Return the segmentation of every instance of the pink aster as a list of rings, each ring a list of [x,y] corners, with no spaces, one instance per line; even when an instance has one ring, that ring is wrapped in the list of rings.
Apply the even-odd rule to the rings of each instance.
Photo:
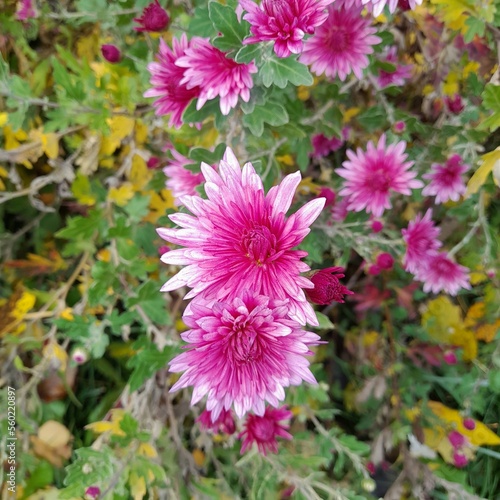
[[[180,83],[186,85],[188,89],[195,88],[201,88],[197,103],[198,110],[209,100],[220,97],[220,108],[223,115],[227,115],[231,109],[235,107],[240,96],[243,101],[248,102],[250,97],[250,90],[253,86],[252,73],[256,73],[257,69],[254,63],[244,64],[239,64],[227,57],[225,53],[212,46],[207,39],[196,37],[191,40],[191,46],[185,50],[185,55],[177,60],[175,64],[179,67],[184,68],[184,76]]]
[[[212,412],[208,410],[204,410],[201,414],[196,420],[197,423],[199,423],[201,428],[205,430],[209,430],[215,432],[222,432],[228,434],[233,434],[235,431],[235,424],[232,411],[223,409],[219,415],[214,421],[212,418]]]
[[[243,440],[242,447],[240,453],[242,454],[250,448],[256,442],[259,452],[266,456],[267,452],[277,453],[278,449],[277,436],[288,440],[292,440],[292,436],[287,430],[290,426],[279,422],[290,419],[293,413],[284,406],[278,409],[267,407],[263,416],[253,415],[248,415],[245,424],[244,430],[238,437]]]
[[[373,53],[373,46],[381,42],[380,38],[375,35],[376,29],[370,26],[370,20],[361,16],[362,6],[356,2],[337,2],[328,7],[328,18],[305,43],[303,51],[300,57],[300,62],[311,66],[311,70],[318,76],[323,74],[330,78],[339,77],[343,82],[350,73],[354,73],[357,78],[362,78],[363,69],[367,67],[369,63],[367,55]]]
[[[275,301],[263,296],[245,292],[241,297],[229,302],[210,303],[199,298],[191,303],[190,314],[184,315],[183,320],[190,329],[181,335],[182,339],[189,343],[188,350],[170,361],[170,372],[184,372],[170,391],[174,391],[190,386],[194,386],[191,404],[195,404],[207,396],[207,410],[211,411],[212,420],[217,419],[223,409],[228,411],[232,406],[239,418],[251,410],[260,415],[264,414],[266,401],[276,408],[285,397],[284,387],[301,384],[303,380],[315,385],[316,381],[308,367],[310,362],[303,356],[312,354],[308,346],[318,343],[319,338],[316,334],[302,330],[298,323],[288,318],[288,301]]]
[[[193,162],[173,149],[170,149],[173,159],[168,162],[167,166],[163,168],[163,171],[167,177],[166,187],[171,190],[175,200],[175,205],[178,206],[182,204],[180,200],[181,197],[186,195],[197,196],[196,188],[204,181],[203,173],[194,173],[184,167],[192,163]]]
[[[170,118],[169,125],[178,128],[182,126],[182,114],[192,100],[200,95],[200,88],[196,86],[189,87],[182,82],[184,75],[184,69],[179,67],[175,64],[178,59],[184,55],[186,51],[197,38],[195,36],[189,43],[184,33],[179,40],[174,38],[172,42],[173,49],[169,48],[163,39],[160,39],[160,45],[158,57],[158,62],[153,62],[148,65],[148,69],[151,74],[151,78],[150,82],[153,87],[144,93],[144,97],[160,97],[154,102],[155,112],[158,115],[165,115],[170,114]]]
[[[445,203],[450,200],[454,201],[458,201],[461,196],[466,192],[466,186],[462,174],[468,170],[469,166],[464,164],[460,155],[454,154],[447,160],[445,164],[432,164],[430,172],[422,176],[431,182],[423,189],[422,194],[426,196],[436,196],[435,200],[437,204]]]
[[[379,86],[382,88],[392,85],[397,86],[403,86],[407,80],[411,77],[413,65],[400,64],[398,61],[397,49],[394,45],[385,50],[382,61],[395,66],[395,70],[391,72],[380,70],[377,79]]]
[[[302,39],[306,34],[310,35],[314,33],[316,27],[320,26],[326,19],[328,15],[324,8],[334,0],[263,0],[259,6],[250,0],[240,0],[240,4],[247,13],[242,17],[251,24],[250,30],[253,36],[244,39],[244,44],[250,44],[268,41],[274,41],[274,52],[280,57],[288,57],[292,53],[297,54],[301,52],[303,46]]]
[[[37,11],[34,5],[33,0],[20,0],[17,4],[16,15],[16,19],[20,21],[25,21],[31,18],[37,17]]]
[[[416,274],[421,267],[426,265],[427,260],[432,256],[438,254],[437,250],[443,245],[438,239],[441,230],[433,224],[432,217],[432,211],[430,208],[424,215],[418,214],[413,221],[410,221],[407,228],[402,230],[403,238],[407,246],[406,253],[404,259],[404,267],[406,271]]]
[[[379,218],[385,210],[391,208],[390,196],[393,191],[407,196],[411,195],[411,190],[422,187],[423,183],[415,178],[417,174],[408,170],[413,166],[413,161],[405,161],[408,156],[404,153],[406,146],[406,142],[402,141],[395,144],[386,145],[386,139],[385,134],[380,137],[377,147],[370,141],[365,152],[358,148],[356,153],[351,150],[346,151],[349,161],[343,162],[343,168],[336,170],[337,174],[345,179],[340,195],[349,197],[348,209],[356,211],[365,210]]]
[[[446,252],[441,252],[430,257],[427,261],[425,265],[419,268],[416,274],[416,279],[424,283],[423,289],[425,293],[431,291],[437,293],[443,291],[451,295],[455,295],[459,292],[461,288],[470,289],[469,274],[468,276],[469,269],[453,261]]]
[[[317,134],[312,137],[311,141],[313,148],[312,157],[319,158],[324,157],[328,155],[332,152],[339,150],[343,145],[348,135],[348,129],[345,127],[342,133],[343,138],[339,138],[333,135],[330,139],[323,134]]]
[[[320,213],[325,203],[325,198],[313,199],[287,218],[286,214],[291,205],[295,191],[301,180],[300,172],[286,176],[280,185],[272,187],[266,196],[262,182],[250,162],[241,168],[232,150],[228,148],[219,166],[219,173],[204,163],[201,167],[205,180],[206,200],[193,196],[182,196],[181,201],[193,215],[178,213],[168,217],[182,229],[161,228],[157,230],[160,237],[174,244],[186,247],[169,252],[162,257],[162,261],[169,264],[187,266],[165,284],[161,291],[171,291],[186,285],[192,288],[185,298],[200,296],[208,300],[230,300],[241,295],[243,291],[250,290],[274,299],[289,299],[290,316],[302,324],[318,325],[316,316],[302,289],[313,287],[312,282],[299,274],[311,270],[301,259],[308,253],[294,249],[310,231],[309,227]]]
[[[382,12],[387,3],[390,13],[393,13],[398,6],[398,2],[401,3],[404,3],[405,10],[411,9],[415,9],[416,5],[421,5],[422,0],[405,0],[401,2],[401,0],[362,0],[363,5],[366,5],[369,11],[371,11],[375,17],[379,16]]]

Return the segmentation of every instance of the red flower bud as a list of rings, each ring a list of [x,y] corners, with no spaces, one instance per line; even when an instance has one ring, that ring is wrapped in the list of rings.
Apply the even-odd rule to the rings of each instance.
[[[163,30],[168,26],[170,19],[166,11],[161,6],[158,0],[155,0],[154,2],[145,7],[141,17],[133,20],[141,26],[134,27],[134,30],[141,32],[159,32]]]
[[[325,206],[333,206],[335,203],[336,195],[334,191],[331,188],[327,187],[322,187],[319,193],[318,197],[324,197],[326,200]]]
[[[383,227],[384,227],[382,222],[378,220],[373,220],[371,223],[371,228],[374,233],[378,233],[378,232],[382,231]]]
[[[106,61],[113,64],[119,62],[121,59],[121,53],[119,49],[114,45],[110,44],[106,44],[101,46],[101,51],[102,55]]]
[[[385,252],[383,253],[382,253],[377,256],[376,265],[381,268],[381,269],[388,270],[392,269],[394,263],[394,259],[391,254]]]
[[[448,435],[448,439],[450,443],[455,449],[460,448],[465,445],[465,436],[464,436],[460,433],[458,431],[454,430],[455,431],[451,431]]]
[[[446,351],[443,356],[443,358],[446,364],[450,365],[454,365],[457,364],[458,360],[456,354],[452,351]]]
[[[348,290],[345,286],[340,283],[339,279],[344,277],[344,274],[340,273],[344,270],[340,267],[332,267],[314,271],[309,278],[314,285],[314,289],[304,289],[306,295],[311,302],[321,305],[327,305],[334,301],[341,303],[344,303],[344,295],[351,295],[355,292]]]
[[[147,168],[152,170],[157,168],[160,166],[161,162],[160,158],[159,158],[155,156],[152,156],[148,159],[147,164]]]
[[[476,425],[475,421],[471,418],[464,418],[463,422],[463,426],[468,430],[474,430],[476,426]]]
[[[461,96],[457,94],[452,98],[451,98],[447,96],[445,98],[445,103],[449,111],[454,114],[459,114],[463,111],[464,107],[464,105]]]
[[[85,497],[84,495],[85,500],[96,500],[99,496],[101,492],[99,487],[95,486],[91,486],[87,488],[86,487],[85,493]]]
[[[376,264],[371,264],[368,269],[367,273],[370,275],[375,276],[379,274],[380,274],[381,270],[380,266]]]
[[[454,452],[453,456],[453,460],[454,464],[457,468],[463,468],[467,465],[468,461],[467,457],[462,453],[460,452]]]

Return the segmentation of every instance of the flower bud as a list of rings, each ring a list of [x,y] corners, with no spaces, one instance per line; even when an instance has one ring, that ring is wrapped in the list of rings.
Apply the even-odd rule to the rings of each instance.
[[[112,64],[117,63],[121,60],[121,53],[119,49],[114,45],[110,44],[106,44],[101,46],[101,53],[105,60]]]
[[[456,365],[458,361],[456,354],[452,351],[446,351],[443,356],[443,358],[446,364],[451,365]]]
[[[89,486],[85,491],[85,497],[84,495],[85,500],[96,500],[99,496],[101,492],[99,487],[95,486]]]
[[[468,430],[474,430],[476,426],[474,419],[468,417],[463,419],[463,426]]]
[[[322,187],[319,193],[318,197],[324,197],[326,200],[325,207],[332,206],[335,204],[335,200],[336,196],[335,192],[330,188],[328,187]]]
[[[71,355],[72,361],[78,365],[81,365],[85,363],[88,359],[88,354],[86,350],[82,348],[79,347],[74,349]]]
[[[379,233],[383,228],[384,227],[382,222],[378,220],[373,220],[371,223],[371,228],[374,233]]]
[[[344,277],[344,274],[340,273],[344,270],[340,267],[332,267],[319,270],[313,271],[309,278],[314,285],[314,289],[306,289],[304,290],[309,300],[315,304],[324,305],[330,304],[333,301],[344,303],[344,295],[351,295],[355,292],[348,290],[345,286],[340,283],[339,279]]]
[[[455,451],[453,455],[453,459],[454,465],[458,468],[463,468],[467,465],[468,461],[467,457],[463,454],[463,453]]]
[[[455,430],[451,431],[448,435],[448,439],[450,443],[455,449],[460,448],[465,444],[465,436],[464,436],[459,432]]]
[[[138,27],[134,27],[134,30],[141,32],[159,32],[164,30],[168,26],[170,19],[166,11],[161,6],[158,0],[156,0],[145,7],[141,17],[133,19],[140,25]]]
[[[404,121],[399,121],[395,123],[394,123],[393,127],[394,131],[395,132],[399,134],[403,133],[406,129],[406,125]]]
[[[153,170],[159,167],[161,163],[161,159],[155,156],[152,156],[148,159],[147,164],[147,168]]]
[[[458,93],[452,98],[448,97],[445,97],[445,103],[447,107],[450,112],[457,115],[461,113],[464,109],[464,105],[461,97]]]
[[[380,274],[381,270],[380,266],[379,266],[376,264],[371,264],[368,268],[367,273],[370,275],[375,276],[379,274]]]
[[[385,252],[383,253],[382,253],[377,256],[376,265],[381,268],[381,269],[388,270],[392,269],[394,263],[394,259],[391,254]]]

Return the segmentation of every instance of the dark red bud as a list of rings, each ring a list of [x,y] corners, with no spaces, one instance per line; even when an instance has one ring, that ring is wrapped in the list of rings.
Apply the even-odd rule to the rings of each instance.
[[[101,51],[102,55],[106,61],[113,64],[119,62],[121,59],[121,53],[119,49],[114,45],[110,44],[106,44],[101,46]]]
[[[314,289],[304,289],[306,295],[311,302],[321,305],[327,305],[334,301],[341,303],[344,303],[344,295],[352,295],[353,293],[340,283],[339,278],[343,278],[345,274],[342,274],[343,269],[339,267],[333,267],[315,271],[313,273],[309,278],[314,285]]]
[[[389,270],[392,269],[394,263],[394,259],[391,254],[385,252],[383,253],[382,253],[377,256],[376,265],[380,268],[385,270]]]
[[[145,7],[141,17],[133,19],[140,25],[133,29],[140,32],[159,32],[164,30],[168,26],[170,19],[167,12],[161,6],[158,0],[155,0],[154,2]]]

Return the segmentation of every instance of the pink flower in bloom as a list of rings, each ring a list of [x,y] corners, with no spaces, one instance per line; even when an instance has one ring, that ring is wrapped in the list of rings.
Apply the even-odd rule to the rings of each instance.
[[[182,126],[182,114],[192,99],[197,98],[200,94],[200,88],[195,86],[188,87],[180,81],[184,78],[184,69],[177,66],[175,63],[186,51],[196,39],[196,36],[189,43],[185,34],[183,34],[180,40],[174,38],[172,42],[173,47],[172,51],[162,39],[160,39],[160,47],[158,57],[159,62],[153,62],[148,65],[148,69],[151,74],[151,78],[150,82],[153,87],[144,93],[144,97],[160,97],[154,103],[156,115],[163,115],[170,114],[170,118],[169,125],[178,128]]]
[[[310,278],[314,285],[314,289],[306,290],[306,295],[313,303],[323,305],[329,304],[333,301],[344,303],[344,295],[351,295],[355,292],[348,290],[345,286],[340,283],[340,279],[345,276],[342,272],[344,268],[338,267],[332,267],[314,271],[310,277]]]
[[[243,101],[248,102],[250,97],[250,90],[253,86],[252,73],[256,73],[257,69],[254,63],[244,64],[238,64],[234,60],[227,58],[225,53],[214,47],[205,39],[196,37],[191,40],[190,47],[185,50],[185,55],[176,60],[175,64],[184,70],[184,76],[180,83],[186,85],[188,89],[199,88],[200,92],[197,103],[198,110],[209,100],[220,97],[220,108],[223,115],[227,115],[231,109],[235,107],[240,96]]]
[[[312,137],[311,142],[314,148],[311,156],[318,158],[324,157],[332,152],[336,151],[342,147],[345,141],[335,136],[328,138],[323,134],[317,134]]]
[[[140,32],[159,32],[165,29],[169,23],[170,19],[166,11],[161,6],[158,0],[156,0],[147,6],[146,6],[141,17],[133,19],[140,25],[138,27],[134,27],[134,30]]]
[[[304,356],[310,354],[308,345],[318,344],[319,336],[301,329],[300,325],[287,317],[289,301],[275,301],[263,296],[244,292],[241,297],[227,303],[219,302],[212,304],[199,298],[191,303],[190,314],[184,315],[183,320],[191,329],[180,336],[190,344],[187,351],[170,361],[170,372],[185,372],[170,390],[175,391],[190,385],[194,386],[191,404],[195,404],[207,395],[207,409],[212,412],[211,419],[217,419],[223,409],[228,410],[233,406],[236,413],[240,418],[251,409],[258,415],[264,415],[266,401],[276,408],[285,396],[284,388],[290,385],[299,385],[304,380],[315,385],[316,381],[308,367],[309,363]]]
[[[437,239],[440,233],[440,229],[434,226],[432,219],[432,210],[429,209],[423,217],[419,214],[409,223],[407,228],[402,230],[403,238],[407,246],[404,262],[404,267],[406,271],[416,274],[421,267],[425,267],[427,262],[430,257],[437,254],[437,251],[443,244]]]
[[[390,192],[394,191],[409,196],[412,189],[423,187],[423,182],[415,179],[416,173],[408,171],[414,163],[412,161],[406,162],[407,156],[405,152],[406,142],[402,141],[396,144],[386,145],[385,134],[380,137],[377,147],[370,141],[365,152],[358,148],[357,153],[348,149],[347,154],[350,161],[345,161],[342,169],[336,169],[337,174],[346,179],[342,189],[339,194],[349,198],[348,210],[360,211],[365,209],[368,212],[379,218],[385,210],[391,208]]]
[[[205,430],[210,430],[214,432],[222,432],[228,434],[233,434],[235,431],[235,424],[233,416],[232,411],[223,409],[217,418],[213,422],[212,417],[212,412],[208,410],[204,410],[200,416],[196,420],[197,423],[199,423],[201,428]]]
[[[232,150],[228,148],[219,167],[219,174],[203,162],[201,168],[206,181],[205,188],[208,200],[193,196],[181,196],[181,201],[194,215],[179,213],[168,216],[182,229],[159,228],[157,233],[165,240],[186,248],[174,250],[162,256],[162,261],[169,264],[187,266],[162,287],[162,291],[171,291],[186,285],[192,288],[185,298],[199,296],[208,300],[230,300],[241,295],[247,289],[274,299],[289,299],[289,312],[291,317],[301,323],[318,324],[314,311],[307,301],[302,288],[312,288],[313,284],[299,273],[311,270],[301,259],[307,255],[305,251],[293,250],[310,231],[309,227],[320,213],[325,203],[323,198],[314,199],[286,219],[286,213],[290,207],[295,191],[301,179],[300,171],[287,176],[279,186],[273,186],[265,196],[262,181],[251,164],[247,163],[242,170]]]
[[[383,88],[392,85],[399,86],[403,86],[407,80],[411,77],[413,65],[398,64],[397,49],[394,45],[385,50],[383,61],[391,64],[395,67],[395,71],[391,72],[380,70],[377,80],[380,87]]]
[[[33,4],[33,0],[21,0],[17,2],[16,19],[20,21],[25,21],[31,18],[35,18],[37,16],[37,12],[35,7]]]
[[[389,10],[392,14],[395,11],[398,5],[398,0],[362,0],[363,5],[367,5],[368,10],[372,12],[375,17],[379,16],[382,12],[387,3],[388,4]],[[407,3],[409,9],[415,9],[416,5],[421,5],[423,0],[404,0],[405,5]]]
[[[243,432],[239,434],[238,438],[243,440],[242,447],[240,453],[242,454],[250,448],[254,442],[257,444],[259,452],[265,455],[269,452],[278,453],[278,444],[276,438],[281,437],[288,440],[292,440],[292,435],[287,430],[290,426],[279,422],[292,418],[292,413],[284,406],[278,409],[267,407],[263,416],[248,414]]]
[[[466,186],[462,174],[468,170],[469,166],[464,164],[460,155],[454,154],[448,159],[444,165],[440,164],[432,164],[430,172],[422,176],[430,181],[428,185],[423,189],[422,194],[426,196],[436,196],[435,200],[437,204],[443,203],[450,200],[454,201],[458,201],[461,196],[466,192]]]
[[[303,46],[302,39],[307,34],[313,34],[316,27],[320,26],[326,19],[328,15],[324,8],[334,0],[263,0],[259,6],[250,0],[240,0],[240,4],[247,13],[243,18],[251,24],[250,28],[252,35],[244,40],[244,44],[250,44],[268,41],[274,41],[274,51],[278,57],[288,57],[292,53],[297,54],[301,52]]]
[[[461,288],[470,289],[470,286],[468,273],[469,269],[456,263],[450,258],[446,252],[441,252],[430,257],[427,261],[425,265],[419,268],[416,274],[416,279],[424,283],[423,289],[425,293],[431,291],[437,293],[444,291],[452,295],[456,295]]]
[[[198,196],[196,189],[204,180],[203,173],[194,173],[184,167],[192,163],[188,158],[187,158],[173,149],[170,149],[174,160],[169,160],[167,166],[163,168],[163,171],[168,178],[166,182],[166,186],[173,194],[176,206],[178,206],[182,204],[180,200],[182,196],[188,195],[193,196]]]
[[[304,44],[304,49],[300,57],[300,62],[311,66],[311,70],[318,76],[323,74],[330,78],[338,77],[343,81],[352,71],[358,79],[362,78],[363,69],[367,67],[369,63],[367,55],[373,53],[372,46],[381,42],[380,38],[374,35],[377,29],[370,27],[370,20],[363,18],[361,14],[362,8],[359,3],[338,2],[328,7],[328,18]]]

